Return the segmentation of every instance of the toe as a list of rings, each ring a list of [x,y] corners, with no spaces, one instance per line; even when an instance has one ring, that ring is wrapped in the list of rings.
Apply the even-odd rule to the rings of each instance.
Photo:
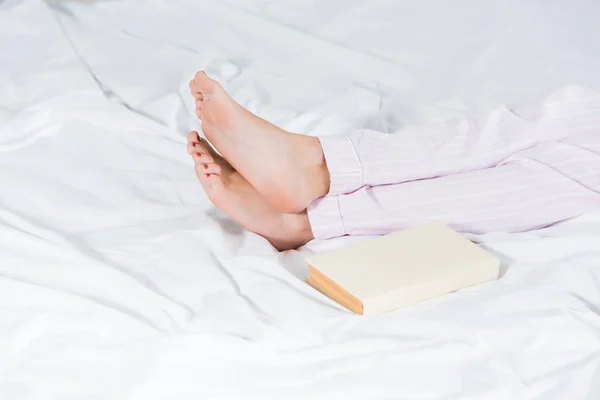
[[[221,167],[215,163],[196,163],[195,166],[195,170],[198,176],[202,178],[204,176],[208,174],[209,175],[216,175],[221,176]]]
[[[187,152],[191,155],[194,155],[194,153],[210,153],[209,149],[208,149],[200,142],[201,143],[195,142],[188,142],[186,148]]]
[[[190,92],[195,99],[197,97],[199,92],[196,87],[195,82],[193,79],[189,82],[189,86]]]
[[[205,174],[208,174],[221,175],[221,168],[215,163],[210,163],[208,164],[204,164],[202,168]]]
[[[198,143],[188,144],[188,152],[193,155],[194,153],[207,154],[212,157],[213,161],[222,167],[224,165],[229,166],[228,170],[232,168],[228,162],[218,153],[214,149],[208,141],[204,138],[200,138]],[[203,161],[208,159],[208,157],[202,159]],[[199,156],[194,158],[195,161]]]
[[[198,99],[202,97],[202,94],[197,87],[197,86],[194,79],[189,82],[189,86],[190,92],[195,99]]]
[[[195,131],[191,131],[188,135],[187,140],[187,144],[186,149],[189,154],[192,155],[195,149],[195,145],[200,143],[200,139],[198,133]]]
[[[217,154],[215,150],[209,142],[205,138],[201,137],[200,136],[198,145],[201,146],[198,148],[203,148],[205,153],[206,152],[207,152],[213,155],[213,157]]]
[[[194,168],[197,175],[201,180],[208,172],[206,172],[207,168],[204,167],[209,165],[208,164],[197,162]]]
[[[200,71],[195,74],[194,80],[195,88],[203,94],[208,95],[212,93],[216,86],[217,82],[209,78],[204,71]]]
[[[202,171],[197,173],[199,180],[201,184],[205,190],[211,202],[215,203],[216,199],[217,201],[219,189],[223,187],[223,182],[222,177],[218,174],[205,172],[206,170],[202,169]]]
[[[214,158],[208,153],[201,153],[194,151],[192,155],[196,166],[198,166],[198,164],[205,164],[214,163]]]
[[[197,131],[195,131],[193,130],[189,132],[187,139],[188,143],[200,143],[200,139],[199,135]]]
[[[200,171],[197,167],[196,169],[198,178],[202,185],[205,189],[208,189],[208,186],[207,186],[210,181],[211,174],[205,173],[203,169]]]
[[[202,178],[200,178],[201,183],[205,190],[210,201],[217,206],[222,203],[224,194],[225,196],[223,181],[220,175],[213,174],[204,174]]]

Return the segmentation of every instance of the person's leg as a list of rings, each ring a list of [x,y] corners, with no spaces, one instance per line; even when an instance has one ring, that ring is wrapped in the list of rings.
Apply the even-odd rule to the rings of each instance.
[[[502,107],[483,118],[462,119],[423,128],[411,128],[392,135],[374,132],[361,131],[345,136],[332,136],[316,138],[286,132],[251,113],[232,100],[217,83],[201,72],[189,84],[196,101],[196,113],[202,121],[202,128],[206,136],[234,167],[239,171],[270,205],[280,211],[290,213],[302,211],[314,200],[327,194],[334,195],[351,192],[362,187],[399,183],[470,171],[495,166],[511,154],[547,141],[559,141],[569,136],[571,125],[594,120],[600,125],[600,95],[573,87],[554,94],[541,103],[532,105],[515,112]]]
[[[600,134],[586,133],[573,136],[564,142],[541,145],[514,155],[498,167],[449,176],[397,184],[363,188],[351,194],[326,197],[316,201],[304,212],[293,214],[282,213],[270,207],[252,186],[205,142],[199,138],[196,132],[191,132],[188,138],[188,151],[193,157],[198,177],[210,200],[220,209],[245,228],[266,238],[279,250],[287,250],[303,245],[314,237],[321,239],[345,235],[385,234],[431,220],[440,220],[463,232],[522,231],[545,226],[596,209],[600,209]]]
[[[350,193],[362,187],[394,184],[479,170],[496,166],[513,154],[544,143],[561,141],[575,134],[596,131],[600,125],[600,93],[571,86],[555,93],[540,101],[514,111],[502,106],[485,117],[462,118],[424,127],[407,128],[395,134],[388,134],[370,131],[357,131],[345,136],[327,136],[319,138],[323,149],[330,180],[329,196]]]
[[[361,235],[384,234],[403,229],[432,220],[442,221],[460,232],[481,233],[496,231],[518,232],[539,228],[600,208],[600,124],[596,133],[585,133],[574,136],[563,143],[551,143],[539,145],[508,157],[501,166],[442,177],[374,187],[364,187],[352,193],[325,197],[315,201],[307,210],[313,234],[318,240],[345,235]]]

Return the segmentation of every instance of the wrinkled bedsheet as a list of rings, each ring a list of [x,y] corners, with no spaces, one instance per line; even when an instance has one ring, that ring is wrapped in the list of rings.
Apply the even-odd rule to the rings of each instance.
[[[600,400],[600,212],[541,230],[522,234],[495,233],[470,237],[502,259],[501,279],[384,315],[365,318],[349,313],[303,283],[306,255],[362,239],[347,238],[311,243],[298,251],[278,253],[262,238],[243,230],[209,203],[196,180],[184,143],[187,130],[198,127],[186,85],[196,69],[205,68],[243,105],[287,129],[308,134],[335,134],[366,127],[400,135],[403,126],[432,122],[467,113],[483,112],[501,104],[519,104],[569,83],[600,89],[600,7],[595,1],[458,1],[330,0],[321,2],[246,0],[196,0],[69,1],[0,0],[0,400],[67,399],[565,399]]]

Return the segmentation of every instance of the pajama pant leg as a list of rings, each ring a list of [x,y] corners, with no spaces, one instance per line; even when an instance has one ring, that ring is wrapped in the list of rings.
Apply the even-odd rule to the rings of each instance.
[[[345,235],[384,234],[431,220],[443,221],[459,231],[478,233],[494,231],[523,231],[538,228],[600,208],[600,95],[574,87],[554,94],[541,103],[532,105],[517,112],[502,108],[481,119],[462,120],[431,128],[421,128],[392,135],[373,132],[358,132],[346,137],[332,137],[320,138],[331,177],[331,193],[309,205],[308,213],[315,238],[325,238]]]

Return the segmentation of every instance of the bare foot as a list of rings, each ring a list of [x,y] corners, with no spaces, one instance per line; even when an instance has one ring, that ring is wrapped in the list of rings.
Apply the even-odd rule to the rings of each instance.
[[[269,206],[256,190],[222,157],[216,153],[207,141],[199,138],[197,132],[193,131],[188,136],[188,142],[187,149],[194,159],[196,173],[202,186],[213,204],[228,215],[246,229],[264,237],[279,251],[297,248],[313,238],[306,212],[287,214],[278,211]]]
[[[216,81],[211,79],[203,72],[198,72],[190,83],[190,89],[196,100],[196,113],[202,122],[202,129],[207,138],[265,199],[271,206],[282,212],[293,213],[302,211],[314,200],[325,195],[329,190],[329,173],[326,166],[320,142],[317,138],[287,132],[246,110],[231,98]]]

